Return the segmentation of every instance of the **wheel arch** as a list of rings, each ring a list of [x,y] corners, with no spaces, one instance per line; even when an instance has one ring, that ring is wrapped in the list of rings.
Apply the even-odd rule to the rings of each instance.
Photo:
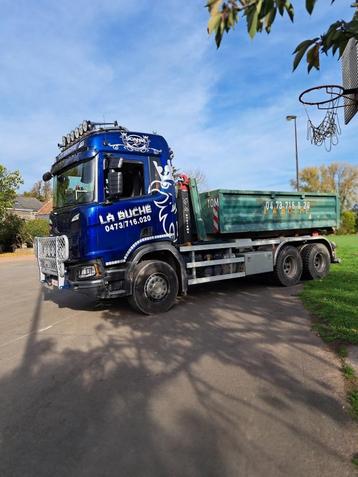
[[[179,285],[179,293],[186,294],[188,286],[188,282],[185,263],[178,250],[169,242],[164,241],[162,242],[156,242],[144,245],[135,250],[128,260],[128,267],[126,273],[126,280],[130,293],[132,293],[132,289],[133,273],[135,265],[144,260],[161,260],[171,265],[174,269],[178,277]]]
[[[314,243],[321,243],[326,246],[330,254],[331,262],[335,261],[335,249],[334,245],[330,240],[325,237],[321,236],[314,236],[312,237],[307,237],[303,238],[297,237],[297,240],[291,238],[287,240],[282,241],[275,250],[273,264],[276,265],[278,255],[280,251],[284,246],[289,245],[296,246],[300,251],[309,244]]]

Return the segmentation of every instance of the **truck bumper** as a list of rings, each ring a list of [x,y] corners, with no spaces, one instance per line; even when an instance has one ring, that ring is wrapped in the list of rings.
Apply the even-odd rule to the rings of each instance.
[[[129,295],[129,291],[125,281],[127,265],[125,263],[122,268],[114,269],[110,268],[106,269],[101,259],[88,260],[84,262],[74,263],[69,260],[69,250],[68,237],[64,236],[44,237],[36,238],[36,253],[39,270],[40,280],[43,283],[49,288],[71,289],[91,296],[97,298],[112,298]],[[94,273],[87,277],[86,274],[91,267]],[[85,268],[85,274],[80,272]]]
[[[73,290],[101,299],[108,298],[112,298],[129,295],[129,292],[126,280],[126,273],[127,267],[124,263],[120,268],[105,268],[101,260],[95,260],[93,261],[77,264],[70,264],[66,265],[66,272],[68,286]],[[81,268],[89,266],[95,264],[98,271],[97,275],[95,277],[86,279],[79,279],[79,271]]]
[[[92,280],[86,280],[77,281],[65,280],[64,285],[60,287],[58,285],[58,281],[57,277],[51,276],[45,276],[45,279],[41,281],[49,290],[62,289],[67,289],[84,294],[95,299],[107,299],[130,295],[124,284],[124,280],[120,283],[116,281],[112,283],[108,278],[103,278]]]

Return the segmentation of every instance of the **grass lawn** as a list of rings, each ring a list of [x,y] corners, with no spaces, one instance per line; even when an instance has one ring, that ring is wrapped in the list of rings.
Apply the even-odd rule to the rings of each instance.
[[[358,344],[358,233],[357,235],[341,236],[332,236],[331,238],[337,245],[337,256],[342,259],[342,263],[332,265],[330,273],[325,279],[306,282],[301,297],[306,307],[317,317],[317,321],[314,327],[325,341],[332,342]]]

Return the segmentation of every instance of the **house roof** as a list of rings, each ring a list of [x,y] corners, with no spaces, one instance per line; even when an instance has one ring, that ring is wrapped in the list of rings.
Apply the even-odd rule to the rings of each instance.
[[[37,215],[49,215],[50,213],[53,209],[53,200],[52,198],[50,199],[44,203],[43,204],[41,208],[37,211]]]
[[[17,196],[14,203],[13,209],[23,209],[28,210],[37,211],[42,207],[43,203],[37,199],[33,197],[31,197]]]

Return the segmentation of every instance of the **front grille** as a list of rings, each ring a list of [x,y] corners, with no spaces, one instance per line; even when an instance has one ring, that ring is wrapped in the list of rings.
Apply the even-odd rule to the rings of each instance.
[[[66,235],[69,241],[70,259],[73,260],[79,259],[81,254],[80,249],[81,224],[81,220],[71,221],[72,217],[78,212],[74,209],[70,211],[65,211],[53,213],[51,217],[52,223],[52,233],[55,235]]]
[[[64,285],[65,268],[64,263],[69,258],[69,244],[67,236],[61,235],[62,236],[48,237],[37,237],[35,240],[35,251],[37,258],[41,279],[44,282],[47,275],[58,277],[59,287]]]

